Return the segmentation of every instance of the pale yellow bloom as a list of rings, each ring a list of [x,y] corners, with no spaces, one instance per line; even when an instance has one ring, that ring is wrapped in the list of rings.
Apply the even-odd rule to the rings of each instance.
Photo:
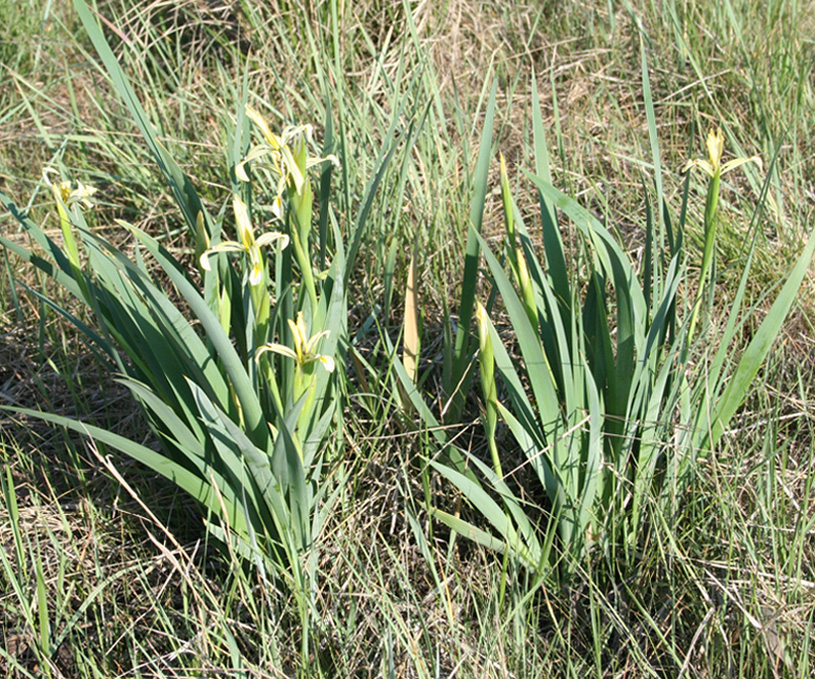
[[[272,231],[266,232],[255,238],[247,206],[238,195],[233,195],[233,204],[239,241],[224,241],[202,253],[200,257],[200,265],[206,272],[210,270],[209,256],[222,252],[242,252],[248,255],[250,263],[249,281],[251,285],[258,285],[263,279],[262,259],[259,247],[276,243],[281,250],[288,246],[289,239],[287,235]]]
[[[296,323],[289,318],[288,323],[291,330],[295,347],[294,349],[278,343],[269,343],[258,348],[256,352],[256,358],[266,351],[274,352],[296,360],[298,366],[303,367],[316,361],[321,363],[328,372],[334,372],[335,364],[333,357],[316,353],[317,346],[322,339],[331,333],[327,330],[320,332],[309,338],[303,312],[298,312]]]
[[[753,156],[745,158],[739,158],[728,161],[722,165],[721,160],[724,148],[724,135],[720,128],[712,129],[711,127],[706,140],[706,145],[708,153],[708,160],[700,159],[689,160],[681,171],[685,172],[694,167],[700,168],[712,178],[718,173],[720,176],[746,163],[755,162],[762,169],[762,162],[760,156]]]
[[[43,178],[46,183],[52,190],[55,196],[59,197],[66,206],[70,206],[74,204],[78,204],[85,208],[91,208],[94,204],[91,198],[97,191],[98,189],[94,187],[85,185],[79,181],[76,182],[78,188],[72,189],[73,184],[69,181],[61,181],[55,184],[51,182],[48,176],[49,173],[57,173],[56,169],[50,168],[43,169]]]
[[[257,110],[247,104],[246,114],[260,130],[264,138],[264,142],[251,148],[247,155],[235,168],[235,174],[242,181],[249,182],[250,180],[245,168],[247,164],[261,160],[277,177],[278,181],[275,198],[272,207],[273,211],[278,217],[282,217],[282,198],[288,185],[292,186],[298,195],[302,193],[302,188],[306,180],[305,175],[297,163],[289,143],[298,136],[304,135],[311,142],[313,131],[312,125],[290,126],[286,127],[279,136],[272,132],[267,122]],[[305,170],[325,162],[331,162],[338,167],[339,163],[335,155],[329,155],[323,158],[318,157],[306,158]]]

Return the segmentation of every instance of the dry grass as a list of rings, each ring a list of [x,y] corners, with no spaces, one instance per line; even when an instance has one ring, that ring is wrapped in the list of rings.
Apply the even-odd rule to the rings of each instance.
[[[644,546],[641,570],[620,584],[591,578],[572,602],[510,571],[500,558],[432,526],[426,512],[426,494],[452,509],[458,498],[422,467],[428,437],[388,406],[378,421],[352,399],[346,456],[354,477],[346,498],[322,537],[316,658],[300,659],[293,602],[208,546],[194,507],[133,464],[115,462],[142,502],[126,493],[85,443],[34,421],[0,414],[0,447],[6,472],[0,503],[0,545],[9,563],[0,581],[0,672],[9,677],[186,676],[282,677],[309,667],[325,676],[393,677],[656,676],[793,676],[811,667],[812,574],[812,307],[814,281],[810,279],[774,366],[744,416],[744,430],[704,471],[704,480],[668,536]],[[395,82],[406,51],[422,49],[411,68],[426,68],[427,88],[411,96],[439,97],[438,134],[414,153],[407,199],[394,218],[382,218],[381,244],[372,236],[353,329],[358,329],[385,294],[383,251],[399,238],[394,287],[398,295],[413,238],[428,248],[421,276],[424,311],[423,365],[438,363],[446,304],[456,298],[469,184],[488,73],[499,80],[497,144],[513,168],[529,167],[530,81],[534,67],[552,143],[555,182],[618,226],[633,250],[639,246],[643,217],[641,181],[650,179],[647,127],[640,94],[639,34],[634,19],[624,10],[609,18],[605,3],[482,3],[454,0],[446,4],[342,3],[340,54],[356,130],[350,130],[360,174],[373,164],[371,154],[405,82]],[[226,194],[223,117],[235,104],[226,86],[242,77],[229,48],[247,56],[251,90],[294,120],[311,118],[314,101],[304,94],[316,73],[298,5],[281,1],[254,7],[250,18],[234,7],[196,3],[102,4],[111,39],[171,147],[217,214]],[[642,4],[665,168],[679,170],[708,125],[719,119],[766,157],[783,130],[760,111],[782,105],[790,136],[784,142],[772,188],[782,207],[764,220],[754,295],[774,285],[792,261],[809,222],[815,167],[810,131],[812,95],[803,27],[787,45],[797,89],[776,84],[780,18],[742,55],[732,35],[704,24],[696,9],[685,19],[690,47],[704,62],[704,79],[694,72],[659,16]],[[178,214],[110,86],[88,62],[79,27],[66,6],[21,42],[38,60],[3,61],[11,87],[0,96],[0,188],[25,206],[45,166],[55,162],[102,185],[99,229],[122,217],[184,248]],[[9,259],[0,288],[0,399],[2,403],[87,418],[142,441],[150,436],[131,399],[62,323],[20,285],[40,289],[38,280]],[[743,183],[727,189],[727,218],[735,224],[721,245],[724,260],[738,264],[753,188]],[[35,626],[39,562],[54,636],[67,632],[45,668]],[[321,44],[331,38],[323,3],[307,3],[311,28]],[[487,197],[485,234],[502,231],[499,193]],[[44,192],[29,207],[33,219],[57,228]],[[683,181],[677,172],[666,178],[666,193],[673,204]],[[536,212],[536,196],[522,190],[524,215]],[[814,22],[808,3],[796,25]],[[399,304],[393,303],[391,321],[399,326]],[[462,425],[462,440],[473,437],[473,428]],[[17,308],[8,277],[16,278]],[[11,522],[10,495],[19,507]]]

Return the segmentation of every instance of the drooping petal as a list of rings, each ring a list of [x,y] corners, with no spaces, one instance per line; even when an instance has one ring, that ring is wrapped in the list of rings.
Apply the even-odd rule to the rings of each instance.
[[[305,125],[293,126],[289,126],[285,127],[281,135],[282,144],[287,144],[292,139],[303,134],[310,143],[313,137],[313,126],[310,124],[303,124]]]
[[[246,171],[244,166],[267,156],[270,152],[270,146],[267,144],[260,144],[251,148],[245,157],[239,164],[235,166],[235,175],[242,181],[247,182],[251,181]]]
[[[199,259],[201,265],[203,269],[208,271],[210,270],[209,259],[210,255],[226,252],[244,252],[245,250],[244,246],[234,241],[224,241],[205,251]]]
[[[333,358],[329,356],[325,355],[318,355],[314,359],[322,363],[326,370],[330,373],[334,372],[335,367],[335,363]]]
[[[245,110],[248,117],[260,128],[263,135],[269,145],[276,150],[280,148],[281,144],[281,140],[271,130],[263,116],[255,109],[248,105],[247,104]]]
[[[758,165],[759,169],[763,169],[763,162],[759,156],[754,156],[747,158],[740,158],[729,161],[724,164],[721,169],[721,173],[722,175],[747,163],[753,162]]]
[[[305,178],[300,169],[290,149],[287,145],[281,148],[282,161],[284,169],[284,175],[293,182],[294,187],[298,195],[301,193]]]
[[[260,247],[277,243],[277,248],[282,251],[289,245],[289,236],[282,233],[272,231],[268,231],[257,237],[255,243],[257,247]]]
[[[264,352],[272,352],[297,360],[297,355],[291,348],[281,344],[275,343],[269,343],[261,346],[256,350],[255,355],[256,361]]]
[[[308,355],[308,354],[312,354],[322,339],[330,334],[330,330],[324,330],[311,337],[307,342],[305,346],[304,353]]]
[[[684,173],[695,167],[697,167],[702,170],[711,177],[715,176],[714,175],[714,170],[708,161],[700,159],[696,159],[688,161],[683,167],[682,172]]]
[[[236,177],[240,180],[247,183],[251,181],[244,167],[247,163],[249,159],[245,159],[236,165],[234,169]]]
[[[308,158],[306,162],[306,170],[326,162],[331,162],[334,167],[339,168],[340,164],[338,159],[336,155],[332,154],[328,154],[327,156],[323,157],[316,157]]]

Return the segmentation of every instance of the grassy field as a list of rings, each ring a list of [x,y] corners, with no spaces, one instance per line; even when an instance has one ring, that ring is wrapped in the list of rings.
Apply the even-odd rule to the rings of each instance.
[[[815,467],[815,355],[811,223],[815,185],[815,4],[796,0],[512,2],[374,0],[178,2],[0,0],[0,253],[0,457],[0,675],[16,678],[209,677],[711,678],[810,677],[815,659]]]

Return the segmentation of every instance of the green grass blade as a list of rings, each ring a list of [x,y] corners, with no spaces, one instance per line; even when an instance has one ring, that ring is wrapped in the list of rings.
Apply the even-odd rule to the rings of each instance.
[[[810,236],[806,246],[797,261],[788,278],[738,363],[737,367],[713,412],[711,427],[708,440],[703,443],[702,450],[714,447],[720,439],[736,411],[741,405],[760,367],[773,345],[794,302],[815,253],[815,230]]]
[[[505,552],[507,548],[506,542],[476,526],[455,516],[441,510],[433,508],[431,514],[457,533],[500,554]]]
[[[493,527],[507,545],[514,545],[518,543],[519,538],[505,511],[484,489],[479,482],[454,470],[448,466],[432,460],[430,465],[439,473],[450,481],[478,510]]]
[[[655,223],[659,225],[657,229],[659,236],[658,242],[652,244],[660,254],[664,249],[664,233],[665,235],[663,212],[664,196],[662,178],[661,157],[657,132],[656,116],[651,91],[646,52],[644,41],[642,37],[640,42],[643,95],[644,105],[648,127],[654,175],[654,180],[657,194]],[[652,281],[655,286],[659,285],[660,277],[658,272],[659,262],[659,256],[654,256],[652,262],[654,269],[652,273]],[[658,298],[662,295],[658,288],[654,291],[654,298]]]
[[[158,139],[153,126],[108,43],[99,25],[92,15],[84,0],[74,0],[74,7],[84,27],[117,91],[133,117],[163,174],[174,197],[185,218],[190,233],[194,235],[197,215],[202,211],[205,215],[205,221],[211,222],[192,183]]]
[[[203,429],[198,425],[197,418],[191,412],[185,422],[174,410],[147,385],[131,378],[124,378],[117,381],[126,386],[137,400],[141,402],[148,412],[152,412],[164,426],[165,430],[158,434],[174,443],[178,443],[183,450],[196,450],[203,449],[203,443],[205,436]]]
[[[560,303],[559,307],[565,323],[570,313],[571,297],[569,279],[565,258],[564,248],[558,225],[556,211],[553,204],[543,193],[539,192],[544,245],[548,273],[551,278],[553,287]],[[541,111],[541,103],[537,91],[536,80],[533,76],[532,85],[533,137],[534,145],[535,172],[547,184],[552,184],[552,178],[549,157]]]
[[[493,145],[493,130],[497,81],[493,85],[485,115],[479,152],[474,174],[474,185],[470,211],[468,236],[465,254],[458,327],[455,339],[452,370],[449,381],[445,386],[447,396],[453,398],[449,412],[449,419],[457,420],[465,401],[466,383],[461,382],[472,363],[473,344],[470,327],[473,318],[479,263],[479,244],[476,236],[480,235],[481,231]]]

